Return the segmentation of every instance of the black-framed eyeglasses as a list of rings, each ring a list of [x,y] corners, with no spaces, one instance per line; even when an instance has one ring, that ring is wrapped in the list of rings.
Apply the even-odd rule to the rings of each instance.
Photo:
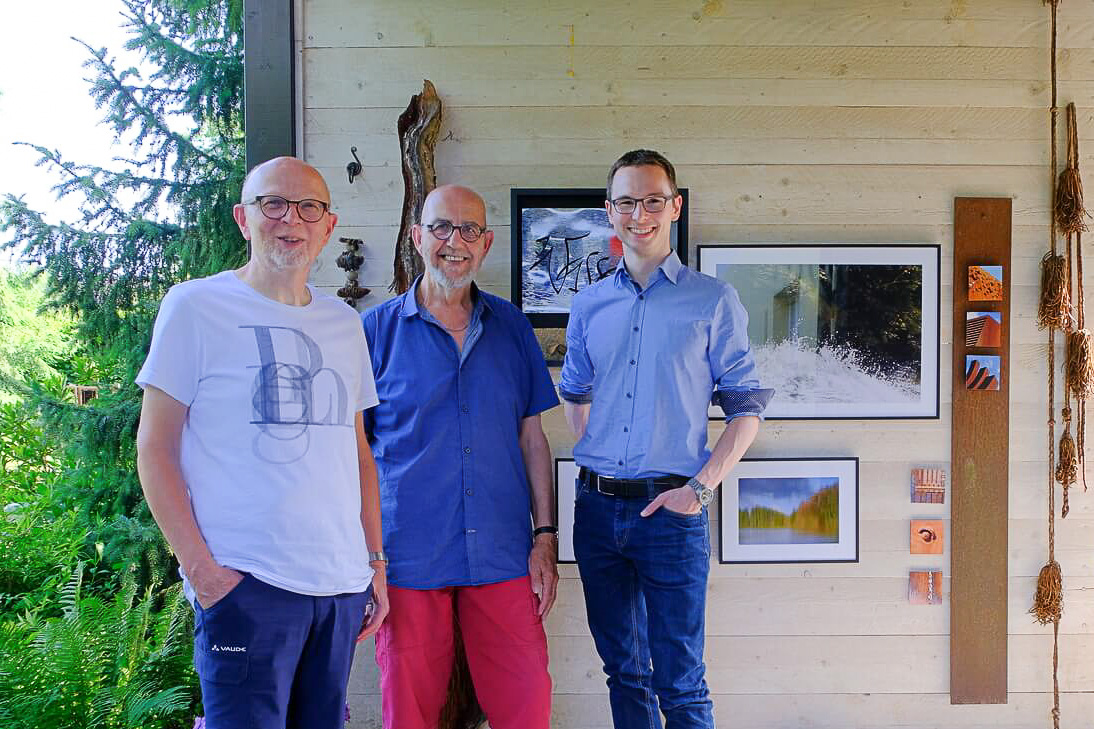
[[[265,217],[275,220],[283,218],[288,211],[290,204],[296,206],[297,214],[303,221],[311,223],[318,222],[330,209],[329,203],[313,199],[291,200],[275,195],[257,195],[255,199],[245,204],[257,204]]]
[[[673,199],[672,197],[660,195],[652,195],[641,199],[635,199],[627,197],[618,198],[610,201],[615,210],[621,214],[630,214],[634,213],[640,203],[647,213],[655,213],[663,211],[669,201]]]
[[[477,241],[488,229],[481,226],[474,222],[466,222],[457,227],[450,221],[441,219],[430,224],[422,226],[427,230],[436,238],[443,241],[448,241],[452,236],[455,230],[459,229],[461,238],[466,242],[471,243]]]

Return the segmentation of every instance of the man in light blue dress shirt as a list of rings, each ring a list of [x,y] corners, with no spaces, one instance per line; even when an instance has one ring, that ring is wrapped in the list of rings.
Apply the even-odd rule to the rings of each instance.
[[[636,150],[623,155],[609,171],[606,208],[625,253],[614,274],[574,296],[567,332],[567,351],[559,389],[576,443],[573,454],[580,470],[575,511],[574,548],[582,580],[590,628],[607,675],[614,724],[617,729],[661,728],[660,709],[668,729],[714,727],[712,705],[704,676],[705,604],[710,555],[707,506],[719,484],[754,441],[762,413],[774,391],[760,388],[747,335],[747,315],[735,290],[726,283],[684,267],[671,247],[671,224],[680,217],[682,202],[672,164],[656,151]],[[726,413],[727,425],[711,451],[707,447],[708,409],[713,397]]]

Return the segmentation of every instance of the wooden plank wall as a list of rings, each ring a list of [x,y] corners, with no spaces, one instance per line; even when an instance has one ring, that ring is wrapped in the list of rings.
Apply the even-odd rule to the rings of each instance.
[[[1038,571],[1046,559],[1045,339],[1034,323],[1039,260],[1047,245],[1048,10],[1037,0],[690,0],[552,0],[301,0],[303,154],[327,175],[342,222],[336,234],[360,237],[368,243],[361,281],[378,293],[387,291],[403,193],[395,120],[424,77],[434,82],[445,103],[445,121],[435,155],[439,181],[469,184],[485,196],[498,241],[479,278],[490,291],[508,295],[510,187],[599,186],[611,162],[626,149],[647,145],[666,153],[691,191],[691,245],[722,242],[925,242],[943,245],[941,362],[951,356],[952,202],[955,196],[1010,196],[1014,213],[1009,555],[1009,704],[996,706],[950,706],[948,690],[949,606],[911,606],[906,599],[908,569],[950,565],[948,554],[933,562],[908,555],[908,519],[949,516],[949,505],[909,504],[908,472],[913,464],[946,462],[950,445],[950,367],[942,366],[940,421],[767,422],[751,454],[758,456],[855,455],[861,459],[861,562],[837,565],[713,566],[710,592],[708,676],[722,723],[740,727],[1049,727],[1051,633],[1027,616]],[[1066,577],[1060,660],[1063,727],[1086,726],[1094,704],[1094,497],[1078,491],[1068,520],[1057,527],[1057,555]],[[555,726],[575,729],[609,724],[604,678],[587,629],[576,568],[563,566],[559,602],[548,624],[555,687]],[[1060,100],[1078,102],[1083,169],[1094,172],[1094,2],[1068,2],[1060,7]],[[368,644],[361,649],[352,682],[354,727],[379,726],[376,672]],[[313,280],[335,289],[342,280],[336,243],[325,253]],[[573,444],[557,411],[546,420],[555,455],[568,455]],[[350,145],[356,145],[366,169],[351,187],[344,176]]]

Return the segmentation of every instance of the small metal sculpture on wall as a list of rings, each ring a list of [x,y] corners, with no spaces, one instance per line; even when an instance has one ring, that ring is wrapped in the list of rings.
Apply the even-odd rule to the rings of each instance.
[[[345,250],[336,261],[336,265],[346,271],[346,284],[337,291],[337,295],[352,307],[356,307],[357,302],[369,294],[370,290],[359,285],[358,280],[359,270],[364,260],[363,256],[359,255],[359,249],[363,244],[363,240],[343,237],[338,239],[345,245]]]
[[[407,108],[398,118],[398,127],[404,183],[404,196],[400,229],[395,248],[394,279],[389,290],[397,294],[404,293],[416,277],[423,272],[424,266],[411,237],[411,227],[418,221],[425,198],[437,186],[434,165],[434,150],[441,124],[442,106],[433,83],[424,79],[422,92],[413,96]]]

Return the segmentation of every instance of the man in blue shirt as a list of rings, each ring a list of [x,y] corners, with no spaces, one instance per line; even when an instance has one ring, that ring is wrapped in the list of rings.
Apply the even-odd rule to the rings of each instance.
[[[656,151],[636,150],[623,155],[609,170],[606,208],[625,253],[614,274],[574,296],[567,331],[567,351],[559,389],[576,443],[573,454],[580,470],[575,511],[574,548],[583,584],[590,628],[607,675],[613,717],[616,729],[660,728],[659,707],[669,729],[715,727],[703,661],[706,590],[710,556],[707,508],[717,487],[755,439],[761,414],[774,391],[760,389],[747,336],[747,316],[732,286],[684,267],[671,247],[671,223],[679,218],[682,205],[672,164]],[[713,395],[726,414],[728,424],[712,450],[707,449],[708,409]]]
[[[377,659],[381,672],[383,726],[387,729],[433,729],[445,702],[454,656],[454,618],[459,627],[477,697],[493,729],[548,729],[551,687],[543,620],[555,600],[557,545],[551,453],[540,423],[540,413],[559,404],[541,350],[525,316],[509,302],[479,290],[472,281],[492,243],[482,199],[470,189],[446,185],[430,192],[412,236],[426,269],[407,292],[363,314],[380,404],[366,413],[366,424],[378,468],[391,612],[377,638]]]

